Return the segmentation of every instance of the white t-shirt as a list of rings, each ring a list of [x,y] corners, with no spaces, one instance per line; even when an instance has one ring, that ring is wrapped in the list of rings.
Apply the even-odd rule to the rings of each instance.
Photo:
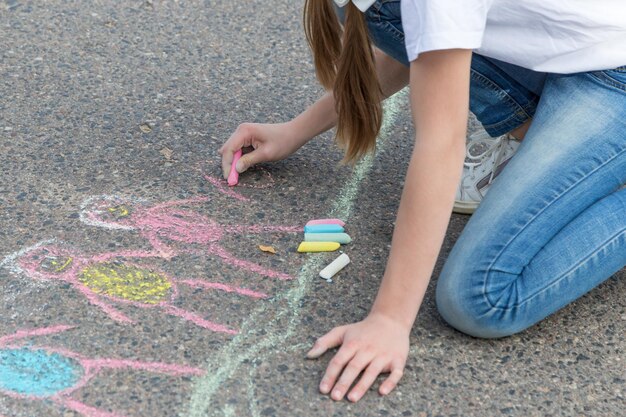
[[[340,7],[344,7],[348,2],[352,1],[357,7],[361,12],[365,12],[376,0],[334,0],[335,3]]]
[[[401,0],[402,19],[409,62],[415,60],[420,53],[435,50],[461,48],[474,50],[480,54],[540,72],[569,73],[609,69],[626,65],[626,0]]]

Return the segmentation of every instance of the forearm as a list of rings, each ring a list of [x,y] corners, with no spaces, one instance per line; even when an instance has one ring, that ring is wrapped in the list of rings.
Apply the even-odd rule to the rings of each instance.
[[[337,116],[334,96],[332,92],[327,92],[321,98],[290,122],[295,130],[298,134],[297,140],[303,144],[314,137],[329,130],[335,126],[337,122]],[[380,50],[376,50],[375,55],[377,70],[384,98],[389,97],[407,85],[409,80],[409,69]]]
[[[385,314],[411,328],[421,304],[444,238],[454,201],[455,190],[460,179],[464,151],[463,142],[447,145],[430,142],[416,145],[407,174],[392,241],[392,247],[383,279],[372,312]]]
[[[471,50],[448,50],[425,53],[411,65],[411,102],[416,132],[415,146],[407,174],[392,243],[392,247],[382,284],[372,312],[381,312],[407,325],[412,326],[420,306],[444,238],[462,171],[462,165],[465,155],[465,140],[468,111]]]
[[[295,118],[290,123],[294,130],[299,135],[294,139],[303,144],[307,142],[314,137],[329,130],[337,124],[337,115],[335,109],[335,101],[332,92],[326,92],[322,97]]]

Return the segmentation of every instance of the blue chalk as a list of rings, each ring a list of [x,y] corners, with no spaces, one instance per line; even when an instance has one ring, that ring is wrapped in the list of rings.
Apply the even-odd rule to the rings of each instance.
[[[35,350],[27,348],[19,349],[0,349],[0,390],[7,391],[19,394],[40,397],[48,397],[76,385],[80,380],[83,374],[83,367],[75,360],[56,353],[50,353],[43,350]]]
[[[344,233],[344,228],[337,224],[322,224],[320,225],[313,225],[305,226],[304,229],[305,233]]]

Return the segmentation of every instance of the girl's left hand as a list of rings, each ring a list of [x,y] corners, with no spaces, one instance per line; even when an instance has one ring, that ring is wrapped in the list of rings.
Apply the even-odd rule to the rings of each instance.
[[[410,328],[389,317],[379,313],[371,313],[367,318],[360,322],[354,324],[337,327],[317,340],[312,349],[307,354],[307,358],[317,358],[329,349],[342,345],[330,362],[320,384],[320,391],[324,394],[330,393],[333,400],[341,400],[359,375],[363,370],[363,375],[348,395],[348,399],[353,402],[358,401],[367,391],[381,373],[392,373],[381,385],[378,392],[382,395],[386,395],[394,389],[402,376],[409,350],[409,342]]]

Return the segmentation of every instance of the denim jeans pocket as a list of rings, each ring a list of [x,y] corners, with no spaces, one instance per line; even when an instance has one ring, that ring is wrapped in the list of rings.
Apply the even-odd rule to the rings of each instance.
[[[610,86],[621,90],[626,92],[626,66],[622,66],[617,68],[608,70],[598,71],[593,72],[590,74],[600,81]]]
[[[371,39],[377,47],[396,60],[406,66],[410,65],[409,64],[404,41],[404,34],[402,26],[400,4],[400,0],[376,0],[374,4],[367,10],[365,14]]]
[[[397,40],[404,42],[404,32],[401,19],[401,9],[400,0],[377,0],[370,9],[371,14],[370,18],[376,21],[392,36]]]

